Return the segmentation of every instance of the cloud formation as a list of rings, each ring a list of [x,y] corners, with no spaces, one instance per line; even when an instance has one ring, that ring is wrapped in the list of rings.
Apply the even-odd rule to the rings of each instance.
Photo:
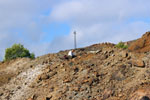
[[[73,0],[65,2],[64,2],[57,5],[53,7],[52,13],[50,14],[49,19],[61,22],[65,21],[70,22],[72,27],[72,31],[75,30],[77,31],[78,35],[78,46],[80,47],[95,43],[104,42],[109,41],[107,42],[112,42],[116,43],[120,41],[125,41],[135,39],[140,37],[144,32],[149,31],[150,27],[150,25],[149,27],[150,21],[148,21],[150,18],[149,11],[150,13],[150,6],[148,5],[150,1],[146,0],[140,1],[142,0],[124,0],[126,1],[118,0],[89,0],[87,3],[87,0]],[[65,45],[68,45],[68,49],[70,47],[69,43],[74,40],[70,40],[72,32],[66,38],[62,38],[62,40],[64,40]],[[54,42],[52,44],[58,45],[58,44],[62,46],[61,48],[65,48],[63,42],[61,42],[57,41],[61,39],[59,39],[54,40],[59,42]]]
[[[2,59],[4,55],[5,48],[9,47],[15,43],[20,43],[22,44],[33,52],[38,56],[51,52],[56,52],[60,50],[69,49],[73,48],[73,31],[77,30],[77,43],[78,47],[88,46],[95,43],[106,42],[112,42],[116,43],[120,41],[126,41],[138,38],[144,33],[150,29],[150,5],[149,7],[150,1],[148,0],[90,0],[42,0],[44,1],[38,0],[1,0],[0,3],[0,59]],[[44,38],[46,34],[43,30],[43,26],[53,23],[53,22],[62,23],[66,23],[71,27],[71,31],[67,35],[55,37],[53,41],[43,42]]]
[[[39,20],[42,13],[45,10],[49,9],[49,8],[47,4],[48,2],[50,6],[51,5],[51,1],[46,0],[41,3],[41,1],[39,0],[12,0],[1,0],[0,3],[0,41],[0,61],[3,58],[5,49],[11,46],[12,44],[17,43],[21,43],[25,45],[27,47],[31,47],[32,44],[36,45],[35,46],[39,45],[39,46],[43,44],[39,42],[43,34],[42,31],[41,25],[35,20]],[[35,52],[35,51],[32,46],[32,48],[28,48],[30,49]],[[42,53],[41,51],[41,55],[44,51],[44,49]],[[44,6],[47,5],[47,7]]]

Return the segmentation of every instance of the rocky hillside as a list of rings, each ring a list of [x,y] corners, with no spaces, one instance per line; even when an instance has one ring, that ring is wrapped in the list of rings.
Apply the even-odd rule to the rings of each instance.
[[[0,62],[0,100],[149,100],[150,96],[150,60],[149,62],[150,56],[150,52],[149,54],[150,49],[143,50],[143,48],[148,48],[149,44],[149,35],[148,31],[142,38],[132,42],[129,47],[129,50],[120,49],[116,48],[114,44],[108,43],[96,44],[85,48],[75,49],[76,57],[72,59],[64,59],[64,55],[67,55],[68,50],[64,51],[54,54],[50,54],[39,57],[35,60],[31,60],[26,58],[13,60],[9,62]],[[144,45],[137,48],[138,42],[144,37],[145,40]]]
[[[130,51],[139,52],[146,52],[150,51],[150,32],[146,32],[143,36],[132,43],[129,48]]]

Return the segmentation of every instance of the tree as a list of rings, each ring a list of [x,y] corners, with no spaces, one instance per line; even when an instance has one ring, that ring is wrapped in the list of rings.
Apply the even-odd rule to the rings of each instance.
[[[5,59],[3,60],[10,60],[18,58],[28,57],[29,58],[34,59],[35,57],[34,53],[30,53],[28,49],[24,48],[24,46],[20,44],[14,44],[11,48],[7,48],[5,51]]]
[[[129,47],[122,42],[119,42],[116,46],[117,48],[121,48],[126,49]]]

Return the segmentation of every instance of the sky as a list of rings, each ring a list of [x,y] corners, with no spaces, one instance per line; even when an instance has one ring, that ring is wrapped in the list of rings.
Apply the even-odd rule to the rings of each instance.
[[[108,42],[117,43],[121,41],[127,41],[136,39],[142,36],[145,32],[150,31],[150,0],[0,0],[0,61],[4,58],[5,53],[5,49],[11,47],[15,43],[19,43],[23,45],[37,56],[40,56],[49,53],[53,53],[57,52],[61,50],[69,49],[73,49],[74,47],[73,32],[76,31],[77,33],[77,47],[83,47],[91,45],[97,43]]]

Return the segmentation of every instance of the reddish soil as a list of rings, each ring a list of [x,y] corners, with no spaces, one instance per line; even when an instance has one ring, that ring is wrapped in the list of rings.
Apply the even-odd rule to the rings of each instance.
[[[150,50],[150,32],[146,32],[143,36],[135,41],[130,45],[128,49],[131,51],[138,52],[149,52]]]

